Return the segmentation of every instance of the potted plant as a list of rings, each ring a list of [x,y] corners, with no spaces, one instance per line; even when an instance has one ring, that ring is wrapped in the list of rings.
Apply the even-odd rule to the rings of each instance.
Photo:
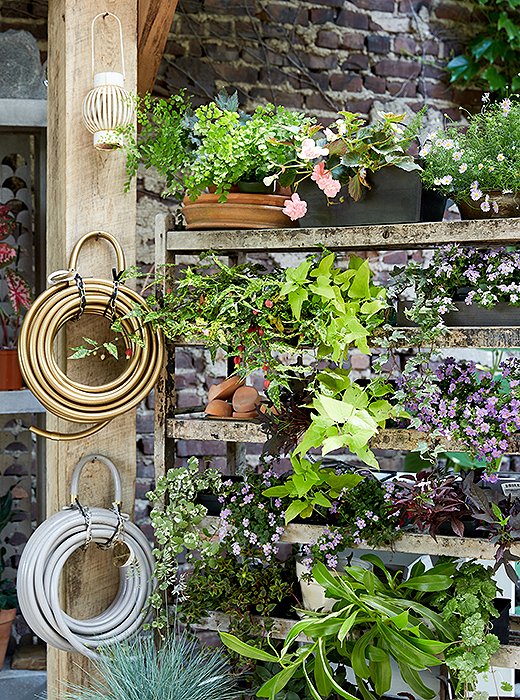
[[[422,111],[413,118],[408,126],[404,125],[405,114],[384,113],[372,124],[367,125],[364,116],[349,112],[340,112],[338,118],[330,127],[323,129],[318,125],[309,124],[305,139],[293,142],[297,151],[295,160],[286,162],[279,172],[264,180],[270,183],[276,180],[283,185],[291,185],[296,192],[293,205],[288,203],[288,213],[299,220],[301,226],[338,226],[383,223],[394,223],[419,220],[421,204],[421,183],[417,173],[421,168],[407,151],[418,133],[423,115]]]
[[[175,631],[158,645],[151,636],[137,638],[129,642],[118,642],[100,649],[99,658],[93,662],[95,672],[88,675],[88,685],[68,684],[62,695],[64,700],[136,700],[179,700],[188,696],[194,700],[232,700],[239,697],[236,680],[230,672],[227,660],[221,652],[201,646],[194,640],[188,638],[187,634]]]
[[[516,326],[520,324],[520,280],[519,276],[520,250],[514,247],[487,249],[452,244],[438,247],[426,265],[411,260],[405,267],[395,269],[392,273],[392,283],[387,294],[396,305],[396,322],[398,326],[418,325],[424,340],[431,340],[452,326]],[[403,294],[413,293],[413,301],[404,301]]]
[[[435,455],[444,449],[439,444],[439,438],[448,443],[452,441],[462,444],[470,456],[478,460],[479,466],[487,480],[496,481],[502,458],[507,449],[507,438],[520,431],[520,414],[518,410],[518,402],[520,395],[520,359],[511,357],[504,360],[494,370],[486,369],[472,361],[460,361],[450,357],[442,359],[433,370],[422,355],[408,361],[400,381],[400,387],[395,396],[401,407],[409,415],[409,426],[422,432],[424,449]]]
[[[19,246],[8,243],[6,239],[15,234],[17,223],[8,205],[0,205],[0,281],[5,283],[7,290],[7,300],[0,305],[0,390],[19,390],[22,386],[22,378],[19,365],[16,346],[19,330],[24,312],[31,304],[31,293],[28,285],[18,269]]]
[[[483,106],[480,114],[467,114],[468,127],[451,124],[444,129],[430,134],[419,152],[424,161],[424,169],[421,175],[425,187],[444,193],[455,200],[464,219],[472,219],[506,217],[517,217],[520,213],[520,154],[517,149],[520,138],[520,104],[515,96],[504,98],[501,102],[492,103],[487,92],[483,99]]]
[[[6,551],[5,547],[1,545],[0,550],[0,669],[3,665],[11,633],[12,624],[16,616],[17,602],[17,597],[15,584],[11,581],[4,578],[5,564],[4,558]],[[0,534],[4,529],[11,520],[13,513],[13,502],[11,488],[4,495],[0,497]]]
[[[443,662],[448,666],[456,699],[468,698],[475,689],[479,674],[490,671],[491,656],[498,650],[499,640],[488,632],[490,620],[497,615],[493,602],[497,589],[490,569],[471,561],[458,566],[448,559],[427,570],[420,560],[408,571],[391,573],[376,555],[365,555],[361,558],[370,565],[370,570],[353,565],[334,575],[320,562],[313,569],[313,576],[325,588],[327,596],[335,601],[331,612],[307,612],[288,634],[281,650],[260,650],[230,634],[221,632],[221,639],[233,652],[255,659],[278,664],[281,670],[267,680],[257,692],[258,697],[272,698],[302,669],[314,700],[325,698],[333,693],[349,700],[380,698],[390,691],[395,677],[399,675],[417,697],[432,700],[437,695],[428,685],[428,678]],[[344,671],[354,674],[357,688],[345,687]],[[295,639],[303,632],[310,640],[294,647]]]
[[[272,105],[258,106],[250,116],[239,110],[237,94],[230,96],[224,93],[208,104],[193,109],[189,96],[182,92],[167,99],[151,99],[149,95],[138,103],[137,120],[141,130],[137,138],[130,129],[126,130],[127,171],[131,179],[136,173],[140,162],[145,168],[154,167],[166,181],[165,194],[183,198],[183,211],[188,228],[253,228],[286,227],[294,225],[282,210],[289,191],[277,193],[277,185],[265,186],[263,180],[277,170],[282,163],[293,158],[296,152],[290,137],[296,137],[311,120],[303,114]]]

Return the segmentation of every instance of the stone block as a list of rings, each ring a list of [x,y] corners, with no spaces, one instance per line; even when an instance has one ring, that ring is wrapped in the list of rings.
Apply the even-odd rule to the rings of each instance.
[[[0,72],[0,98],[47,99],[47,90],[44,84],[44,74],[40,59],[40,54],[36,39],[29,31],[10,29],[0,34],[0,64],[3,68]]]

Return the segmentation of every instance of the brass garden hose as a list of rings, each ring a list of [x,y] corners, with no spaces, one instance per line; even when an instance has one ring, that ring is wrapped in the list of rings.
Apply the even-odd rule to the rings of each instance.
[[[117,319],[127,315],[137,306],[147,308],[145,300],[135,291],[119,285],[118,277],[114,274],[114,281],[92,278],[83,279],[77,274],[76,267],[80,251],[85,242],[92,238],[101,238],[109,242],[116,251],[118,274],[125,269],[124,254],[118,242],[111,234],[101,231],[93,231],[84,235],[76,244],[72,252],[68,271],[59,271],[49,276],[50,288],[37,297],[27,313],[21,328],[18,349],[21,370],[27,386],[48,411],[60,418],[76,423],[94,424],[90,427],[77,433],[60,433],[48,431],[32,426],[31,430],[38,435],[57,440],[72,440],[89,436],[102,429],[113,418],[135,407],[149,392],[157,381],[162,366],[164,350],[162,335],[133,316],[122,321],[123,333],[126,337],[136,335],[142,339],[143,345],[132,343],[132,354],[123,371],[117,378],[103,385],[91,386],[71,380],[59,367],[54,356],[53,346],[57,333],[69,321],[78,319],[83,313],[106,317],[108,309]]]

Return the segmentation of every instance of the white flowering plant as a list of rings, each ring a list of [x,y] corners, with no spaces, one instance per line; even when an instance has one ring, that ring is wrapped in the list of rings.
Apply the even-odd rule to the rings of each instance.
[[[437,190],[451,197],[458,202],[468,202],[484,211],[498,213],[500,195],[520,192],[520,102],[517,95],[492,103],[487,92],[483,97],[483,106],[478,114],[468,116],[469,127],[452,123],[445,129],[429,134],[418,153],[425,163],[421,177],[426,188]]]

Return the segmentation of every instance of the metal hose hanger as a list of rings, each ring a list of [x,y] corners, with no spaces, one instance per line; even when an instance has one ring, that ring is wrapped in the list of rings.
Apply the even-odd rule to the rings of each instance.
[[[120,320],[138,306],[147,308],[145,300],[136,292],[120,284],[119,277],[125,267],[124,254],[118,241],[109,233],[102,231],[93,231],[84,235],[74,246],[67,271],[58,271],[49,276],[50,288],[37,297],[25,317],[20,334],[18,349],[21,371],[27,386],[48,411],[60,418],[76,423],[95,424],[85,430],[74,433],[56,433],[33,426],[30,430],[39,435],[56,440],[72,440],[89,436],[102,429],[111,419],[133,408],[150,392],[157,380],[163,363],[164,346],[161,333],[133,316],[122,320],[124,337],[139,336],[143,343],[133,343],[132,354],[123,371],[117,378],[103,385],[91,386],[71,380],[59,367],[54,357],[53,344],[57,333],[68,321],[76,320],[83,314],[106,316],[108,308]],[[78,257],[84,243],[91,238],[104,239],[115,248],[118,268],[112,281],[93,278],[82,279],[77,272]]]
[[[152,550],[145,536],[120,510],[121,490],[120,478],[116,467],[106,456],[91,454],[82,458],[74,470],[71,487],[71,505],[44,521],[31,536],[21,556],[17,576],[17,593],[22,614],[32,630],[49,644],[64,651],[77,651],[91,658],[98,658],[95,650],[98,646],[110,644],[127,638],[140,630],[147,617],[147,601],[154,589]],[[73,618],[62,610],[60,602],[60,578],[64,565],[77,549],[88,546],[92,542],[105,549],[121,544],[128,549],[128,561],[121,566],[119,589],[113,601],[105,611],[93,618],[80,620]],[[91,461],[100,461],[110,469],[115,485],[115,497],[112,509],[88,508],[80,503],[77,494],[78,479],[84,466]]]

